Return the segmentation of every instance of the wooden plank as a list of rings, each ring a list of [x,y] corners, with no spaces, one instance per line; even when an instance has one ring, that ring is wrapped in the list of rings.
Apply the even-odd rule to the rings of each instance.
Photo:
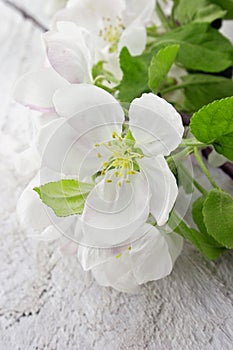
[[[27,237],[27,232],[23,232],[18,223],[15,211],[16,201],[26,181],[15,172],[14,165],[18,152],[30,142],[32,135],[30,118],[37,118],[36,114],[13,102],[11,93],[14,82],[20,75],[33,67],[38,67],[43,61],[40,43],[41,30],[29,19],[23,18],[21,14],[0,1],[1,26],[0,33],[0,99],[1,103],[0,118],[0,155],[1,159],[0,172],[1,177],[0,188],[1,205],[0,210],[1,221],[0,226],[0,326],[0,349],[47,350],[133,349],[166,350],[192,350],[227,350],[232,348],[233,294],[232,251],[214,262],[207,261],[187,243],[170,277],[157,282],[149,283],[141,288],[140,294],[133,296],[102,288],[95,283],[90,275],[82,271],[75,258],[64,259],[55,264],[51,257],[57,244],[37,243]],[[218,170],[213,170],[219,182],[232,191],[232,182]],[[34,1],[17,1],[32,9],[42,4],[40,0]],[[200,176],[195,167],[196,176]],[[201,178],[202,184],[206,180]]]

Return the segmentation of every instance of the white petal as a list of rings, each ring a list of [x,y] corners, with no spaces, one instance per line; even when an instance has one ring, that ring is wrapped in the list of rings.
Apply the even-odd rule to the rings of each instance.
[[[53,101],[58,114],[61,116],[69,118],[81,112],[90,110],[92,114],[95,113],[99,113],[98,108],[102,106],[107,108],[105,113],[103,109],[100,111],[104,113],[104,115],[99,122],[95,114],[92,119],[96,126],[102,124],[107,123],[122,123],[124,120],[124,115],[123,111],[121,107],[115,98],[104,90],[95,86],[87,84],[79,84],[67,87],[56,92]],[[96,107],[95,111],[91,110]],[[111,113],[108,117],[107,113]]]
[[[51,68],[43,68],[34,72],[30,72],[21,77],[17,82],[14,89],[14,97],[16,101],[24,105],[33,109],[45,112],[50,111],[54,108],[52,100],[54,94],[56,90],[60,88],[68,85],[68,83]]]
[[[117,183],[119,179],[112,175],[111,177],[112,183],[107,183],[108,173],[102,181],[98,183],[90,193],[86,200],[84,210],[81,219],[84,240],[84,244],[94,247],[104,248],[119,245],[126,244],[136,237],[134,235],[137,230],[147,219],[149,212],[150,191],[145,177],[138,173],[132,176],[130,184],[124,182],[120,188]]]
[[[15,162],[15,167],[18,174],[25,176],[31,175],[34,172],[39,169],[41,163],[41,159],[39,154],[35,147],[30,147],[18,155]]]
[[[53,215],[49,209],[43,204],[38,195],[33,189],[38,183],[39,178],[37,177],[32,180],[24,191],[18,201],[17,206],[17,214],[22,228],[26,229],[30,229],[42,231],[47,227],[51,225],[51,219],[50,215]]]
[[[132,25],[128,27],[124,30],[120,39],[118,47],[118,51],[120,52],[123,47],[127,47],[131,55],[134,56],[140,55],[144,50],[145,49],[147,36],[145,27],[143,26],[139,26],[138,24],[136,25]]]
[[[61,256],[66,257],[73,256],[77,254],[79,248],[77,244],[77,243],[71,241],[67,241],[64,245],[59,248],[59,254],[60,252]]]
[[[44,230],[41,234],[37,235],[33,235],[32,237],[40,241],[52,241],[61,238],[61,233],[55,226],[51,225],[44,229]]]
[[[75,8],[75,7],[80,9],[80,11],[87,9],[96,13],[102,18],[103,17],[115,17],[120,16],[122,12],[125,8],[125,1],[123,0],[112,0],[111,2],[108,0],[100,0],[96,1],[90,0],[81,0],[77,1],[73,0],[74,1],[69,1],[68,6],[68,8]]]
[[[64,22],[59,22],[57,25],[59,31],[50,31],[44,34],[44,40],[46,45],[48,58],[53,68],[62,76],[71,83],[92,82],[92,75],[91,71],[94,63],[94,50],[92,50],[92,39],[86,29],[77,27],[74,23]]]
[[[103,286],[108,286],[112,287],[117,290],[122,292],[135,293],[138,289],[138,285],[132,272],[131,267],[129,255],[128,250],[121,255],[123,256],[113,258],[103,264],[101,264],[92,269],[93,275],[98,283]]]
[[[150,211],[155,218],[159,226],[165,224],[168,219],[169,214],[174,204],[178,194],[178,188],[176,183],[176,179],[170,170],[166,161],[161,155],[156,157],[150,158],[145,157],[139,161],[141,168],[147,177],[147,180],[149,183],[152,194],[150,204]]]
[[[105,262],[114,257],[118,256],[121,252],[122,249],[116,248],[106,248],[104,249],[90,248],[83,246],[80,245],[78,251],[78,258],[84,270],[89,270]]]
[[[134,275],[136,279],[139,284],[146,283],[146,282],[160,279],[168,275],[172,270],[173,265],[171,255],[170,256],[168,245],[162,234],[154,227],[150,225],[146,225],[147,233],[143,237],[132,244],[130,254],[132,267]]]
[[[139,22],[145,25],[146,25],[150,22],[155,11],[155,0],[147,0],[145,3],[145,0],[127,0],[126,3],[126,8],[123,14],[123,19],[125,24],[128,25],[135,21]]]
[[[102,147],[97,148],[93,145],[104,140],[106,128],[107,128],[108,134],[116,129],[111,124],[109,128],[106,126],[101,126],[92,128],[91,123],[87,118],[76,116],[69,119],[69,124],[65,118],[60,118],[49,123],[42,127],[39,133],[37,143],[42,160],[42,165],[54,170],[61,174],[73,176],[77,178],[81,181],[86,177],[90,177],[96,173],[102,167],[102,163],[109,158],[109,151]],[[70,124],[80,125],[79,130],[75,130]]]
[[[169,251],[173,264],[173,265],[180,254],[183,248],[183,238],[179,235],[178,234],[169,232],[170,233],[166,233],[162,231],[161,232],[161,233],[164,237],[168,246]]]
[[[147,94],[143,94],[142,97],[135,99],[130,106],[129,115],[129,122],[130,128],[137,142],[137,145],[143,150],[144,154],[151,156],[160,154],[165,155],[169,155],[181,142],[184,129],[182,123],[181,116],[176,111],[171,104],[170,104],[163,99],[151,93]]]

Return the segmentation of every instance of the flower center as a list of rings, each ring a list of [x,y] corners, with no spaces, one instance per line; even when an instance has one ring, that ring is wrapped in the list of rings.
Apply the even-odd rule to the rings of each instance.
[[[123,181],[126,183],[130,183],[130,177],[135,174],[139,171],[139,166],[136,159],[140,159],[144,157],[143,152],[138,148],[134,147],[135,142],[129,139],[123,138],[114,131],[112,135],[112,140],[108,142],[103,142],[102,145],[111,152],[112,156],[107,161],[102,164],[101,175],[103,176],[110,170],[114,170],[114,174],[116,178],[119,178],[118,185],[121,186]],[[110,183],[113,181],[110,179],[105,181]],[[102,156],[99,152],[96,156],[100,157]],[[95,147],[99,147],[100,145],[96,143]]]
[[[104,40],[110,44],[109,51],[111,53],[117,51],[117,47],[122,33],[125,28],[122,21],[120,17],[116,17],[115,21],[112,19],[108,17],[107,18],[103,17],[104,28],[103,29],[99,31],[99,36],[103,38],[103,40]]]

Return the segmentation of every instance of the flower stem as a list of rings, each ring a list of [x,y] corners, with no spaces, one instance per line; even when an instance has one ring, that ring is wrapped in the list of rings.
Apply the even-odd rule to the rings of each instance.
[[[160,91],[161,95],[164,95],[170,92],[181,89],[186,87],[188,85],[185,83],[183,84],[179,84],[173,85]]]
[[[156,11],[158,16],[164,27],[167,31],[169,31],[173,28],[172,27],[167,17],[163,11],[161,5],[160,6],[159,1],[157,1],[156,6]]]
[[[193,153],[193,149],[192,147],[188,147],[179,152],[175,154],[168,157],[167,160],[168,164],[173,162],[176,163],[177,163],[184,160],[192,153]]]
[[[194,154],[197,161],[200,167],[208,179],[209,181],[212,185],[214,187],[218,189],[220,188],[211,175],[204,163],[200,155],[197,147],[194,147]]]
[[[207,145],[203,143],[200,142],[194,138],[189,138],[191,139],[183,139],[180,145],[178,146],[181,147],[206,147]]]

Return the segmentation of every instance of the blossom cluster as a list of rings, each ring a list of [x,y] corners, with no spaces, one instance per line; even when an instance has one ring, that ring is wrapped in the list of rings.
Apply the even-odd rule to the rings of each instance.
[[[76,256],[84,270],[91,270],[99,285],[110,286],[120,291],[133,292],[140,285],[146,282],[162,278],[171,273],[174,264],[182,249],[183,239],[172,231],[168,223],[169,215],[175,203],[178,193],[177,181],[167,161],[172,152],[181,144],[184,131],[181,117],[174,107],[162,98],[149,91],[132,100],[130,104],[119,102],[117,87],[121,81],[123,75],[119,59],[122,49],[126,48],[131,56],[135,57],[143,53],[148,42],[147,29],[155,26],[155,0],[144,1],[140,0],[69,0],[63,9],[65,1],[58,5],[61,9],[53,17],[51,27],[43,36],[46,58],[44,66],[21,77],[15,87],[14,96],[17,101],[28,107],[41,113],[33,149],[27,150],[21,157],[21,169],[26,168],[37,173],[23,193],[18,204],[18,213],[23,226],[32,230],[38,240],[61,240],[60,253]]]

